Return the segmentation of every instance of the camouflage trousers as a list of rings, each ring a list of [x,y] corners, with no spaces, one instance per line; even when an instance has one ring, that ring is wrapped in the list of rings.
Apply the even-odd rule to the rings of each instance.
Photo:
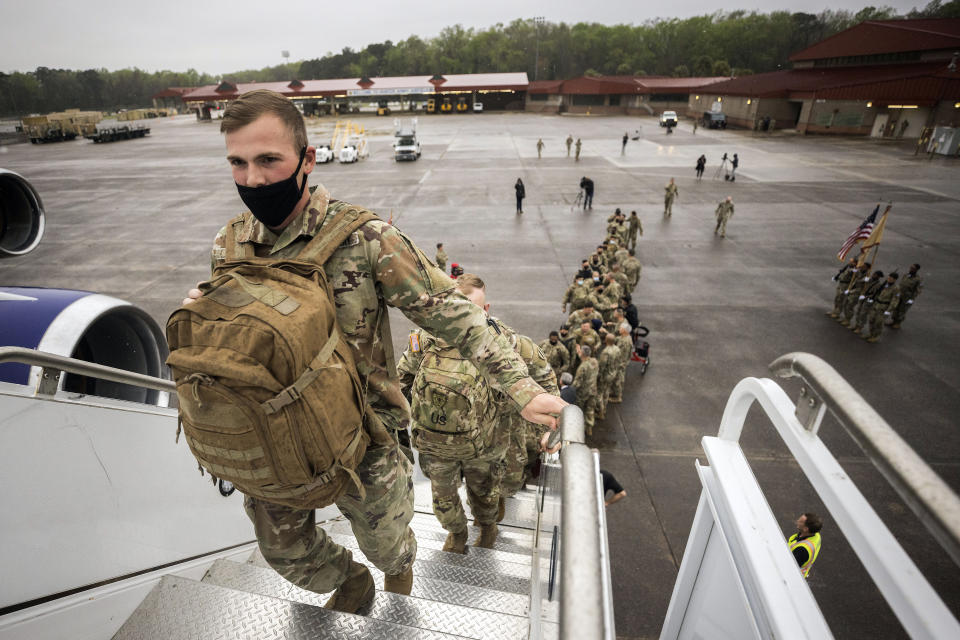
[[[589,396],[581,398],[578,391],[578,404],[580,405],[584,415],[584,421],[586,434],[591,434],[595,423],[595,416],[597,400],[596,396],[592,394]]]
[[[855,327],[858,332],[867,324],[869,316],[874,304],[865,300],[860,305],[860,306],[856,313],[856,320]]]
[[[461,482],[461,473],[466,482],[468,502],[477,525],[492,524],[496,522],[504,464],[504,450],[502,445],[489,449],[477,457],[469,459],[446,458],[420,452],[419,457],[420,467],[431,482],[433,512],[443,528],[452,533],[460,533],[467,529],[466,515],[458,492]]]
[[[636,246],[638,233],[629,233],[628,244],[628,250],[633,250]]]
[[[834,300],[833,314],[838,316],[842,313],[847,295],[846,292],[846,284],[838,284]]]
[[[605,419],[605,413],[608,402],[615,379],[615,375],[607,374],[598,380],[597,395],[595,412],[601,419]]]
[[[618,367],[615,377],[614,377],[608,397],[619,399],[622,398],[623,388],[627,366],[629,362],[629,359],[623,364]]]
[[[899,325],[903,322],[908,311],[914,305],[906,303],[906,300],[901,300],[897,307],[892,310],[893,324]]]
[[[721,236],[725,236],[726,228],[730,215],[721,215],[717,217],[717,223],[715,229],[715,233],[719,232]]]
[[[528,423],[518,416],[511,426],[509,442],[505,454],[505,466],[504,473],[501,483],[501,495],[505,498],[514,496],[525,484],[528,467],[535,462],[539,454],[539,431],[535,426]]]
[[[870,311],[869,320],[869,337],[874,338],[879,338],[883,331],[885,317],[884,312],[888,310],[884,305],[878,305],[875,303]]]
[[[414,500],[411,464],[396,446],[369,447],[356,470],[365,491],[365,497],[361,497],[355,485],[351,483],[347,492],[336,500],[336,505],[349,521],[360,548],[369,561],[388,575],[401,574],[413,565],[417,549],[416,539],[409,525],[414,513]],[[316,526],[315,510],[297,509],[246,496],[244,503],[246,513],[253,523],[260,550],[268,563],[285,579],[304,589],[318,593],[327,593],[338,587],[346,577],[352,556],[350,551],[332,541],[323,529]]]
[[[859,298],[860,296],[859,292],[855,293],[847,294],[844,299],[842,306],[842,317],[849,323],[856,313],[857,307],[860,302]]]
[[[664,214],[668,216],[672,216],[672,207],[674,200],[674,196],[666,196],[665,199],[665,205]]]

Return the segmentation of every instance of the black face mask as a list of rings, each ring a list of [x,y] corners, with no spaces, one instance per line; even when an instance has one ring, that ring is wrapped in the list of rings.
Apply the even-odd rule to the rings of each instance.
[[[277,227],[289,216],[302,196],[307,182],[307,175],[303,176],[302,182],[298,189],[296,178],[305,158],[306,146],[301,152],[297,167],[289,178],[275,183],[258,187],[249,187],[237,184],[237,189],[242,200],[257,220],[270,227]]]

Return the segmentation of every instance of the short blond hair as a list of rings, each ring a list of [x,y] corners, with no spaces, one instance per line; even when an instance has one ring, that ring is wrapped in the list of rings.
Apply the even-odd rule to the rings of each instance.
[[[271,114],[279,118],[290,133],[292,138],[295,150],[299,154],[308,144],[308,139],[305,123],[302,115],[293,103],[282,95],[274,91],[259,89],[242,94],[237,100],[228,105],[224,112],[220,127],[220,133],[230,133],[250,124],[265,114]]]
[[[476,289],[485,290],[485,283],[479,276],[469,273],[464,273],[457,278],[456,283],[457,288],[465,295]]]

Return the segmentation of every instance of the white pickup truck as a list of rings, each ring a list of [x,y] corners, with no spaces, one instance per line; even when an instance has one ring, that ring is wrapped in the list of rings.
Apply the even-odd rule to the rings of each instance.
[[[415,161],[421,156],[421,147],[419,142],[413,129],[405,129],[397,132],[394,147],[395,157],[395,161],[410,160]]]

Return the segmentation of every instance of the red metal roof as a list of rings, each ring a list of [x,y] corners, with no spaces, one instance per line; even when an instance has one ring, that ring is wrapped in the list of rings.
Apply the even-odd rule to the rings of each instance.
[[[528,76],[524,71],[514,73],[457,74],[443,75],[446,81],[437,85],[438,91],[495,89],[506,90],[527,90],[529,83]]]
[[[729,77],[724,76],[714,77],[664,77],[642,76],[635,78],[636,83],[646,90],[641,93],[688,93],[716,83],[729,80]]]
[[[547,81],[530,81],[528,88],[528,93],[535,94],[556,94],[560,93],[560,89],[563,82],[562,80],[551,80]]]
[[[843,31],[792,55],[789,61],[803,61],[829,58],[950,49],[960,47],[960,18],[944,19],[897,20],[881,21],[867,21]]]
[[[928,63],[850,67],[807,68],[781,71],[745,76],[710,85],[707,89],[710,94],[733,95],[762,98],[802,98],[814,96],[820,98],[873,99],[877,97],[876,90],[879,85],[885,85],[889,90],[898,85],[904,90],[911,86],[919,86],[924,78],[935,78],[938,74],[946,73],[946,65],[942,62]],[[912,97],[908,92],[890,96],[905,99]]]

